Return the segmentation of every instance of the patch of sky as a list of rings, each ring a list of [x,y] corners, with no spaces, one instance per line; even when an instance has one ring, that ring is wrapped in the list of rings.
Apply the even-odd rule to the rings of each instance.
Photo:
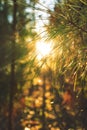
[[[8,19],[9,23],[12,23],[13,19],[12,15],[8,15]]]

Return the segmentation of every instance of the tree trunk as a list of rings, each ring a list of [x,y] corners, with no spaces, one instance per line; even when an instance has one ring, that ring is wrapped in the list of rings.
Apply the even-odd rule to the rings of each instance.
[[[11,72],[10,76],[11,76],[10,80],[10,84],[9,99],[9,107],[8,105],[9,109],[8,112],[9,110],[8,121],[8,130],[13,130],[13,107],[14,103],[13,105],[14,99],[16,85],[15,76],[15,40],[16,26],[16,19],[17,7],[16,0],[13,0],[13,26],[12,27],[13,33],[12,37],[11,50],[12,54],[11,52]]]
[[[44,74],[43,76],[43,100],[42,113],[42,129],[40,130],[47,130],[47,126],[45,114],[45,110],[46,104],[45,100],[47,99],[45,99],[46,87],[46,82],[45,84],[46,80],[45,82],[46,78]]]

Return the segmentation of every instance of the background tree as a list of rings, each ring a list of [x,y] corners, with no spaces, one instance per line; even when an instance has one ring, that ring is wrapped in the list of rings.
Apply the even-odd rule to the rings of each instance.
[[[1,48],[0,55],[0,73],[1,77],[0,82],[0,89],[1,95],[0,93],[0,98],[1,104],[0,102],[1,116],[1,122],[3,121],[2,117],[5,117],[6,123],[6,125],[2,123],[1,129],[4,127],[5,130],[5,125],[6,127],[8,122],[8,129],[12,130],[13,129],[17,129],[18,125],[17,127],[16,124],[13,123],[15,113],[15,109],[19,109],[20,104],[20,102],[18,106],[18,100],[22,100],[20,99],[20,95],[22,95],[22,89],[24,85],[27,80],[25,79],[25,75],[28,76],[28,72],[25,71],[27,68],[30,62],[28,56],[30,56],[29,51],[30,53],[31,45],[27,40],[28,38],[31,42],[32,40],[32,38],[36,35],[35,31],[30,29],[29,25],[30,19],[35,20],[33,19],[32,19],[30,14],[26,11],[27,6],[25,5],[27,4],[26,1],[19,2],[16,0],[11,0],[13,1],[7,0],[9,1],[2,0],[4,1],[0,1],[0,29],[0,42]],[[3,109],[4,105],[6,106],[5,109]],[[33,56],[31,60],[32,62],[33,60]],[[20,123],[20,120],[17,121]],[[3,59],[2,57],[3,55]]]

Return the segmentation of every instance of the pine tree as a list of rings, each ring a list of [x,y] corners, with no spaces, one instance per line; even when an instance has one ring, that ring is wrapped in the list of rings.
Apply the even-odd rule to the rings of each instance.
[[[70,98],[69,94],[72,93],[73,95],[74,102],[73,104],[74,106],[73,111],[76,116],[74,116],[73,120],[74,122],[74,118],[76,118],[77,119],[75,123],[74,126],[69,126],[70,123],[68,121],[68,127],[71,128],[76,129],[79,127],[86,129],[84,123],[83,124],[83,119],[78,116],[82,116],[84,119],[84,113],[87,114],[84,111],[82,115],[81,109],[78,109],[79,105],[79,104],[83,104],[81,100],[78,103],[79,97],[80,99],[82,95],[85,95],[84,101],[87,100],[86,96],[87,76],[86,77],[87,70],[86,72],[87,51],[86,38],[87,32],[86,28],[87,24],[87,18],[86,20],[87,15],[86,11],[85,11],[87,7],[87,2],[85,1],[78,1],[64,0],[62,1],[55,4],[54,10],[50,15],[50,23],[47,29],[48,29],[48,33],[50,38],[54,39],[56,51],[55,52],[55,56],[57,68],[56,67],[57,72],[55,76],[55,79],[57,79],[59,83],[60,87],[58,89],[59,92],[60,88],[63,92],[63,95],[64,101],[69,99]],[[63,111],[62,110],[62,116],[67,117],[67,112],[70,114],[68,110],[67,109]],[[66,108],[69,107],[68,101],[62,106]],[[68,94],[66,94],[67,91],[72,91]],[[67,120],[65,118],[65,124],[67,124]],[[79,95],[81,94],[79,93],[85,93],[83,94]],[[64,128],[68,129],[66,126]],[[61,114],[61,110],[60,108],[60,112]],[[66,114],[63,113],[65,111]],[[71,114],[71,118],[73,117]],[[75,127],[75,128],[72,127],[76,126]],[[56,105],[55,103],[54,106]],[[86,107],[85,105],[84,108]],[[78,120],[77,118],[76,117],[78,117]],[[62,81],[62,85],[61,83]],[[67,106],[66,104],[67,102]]]

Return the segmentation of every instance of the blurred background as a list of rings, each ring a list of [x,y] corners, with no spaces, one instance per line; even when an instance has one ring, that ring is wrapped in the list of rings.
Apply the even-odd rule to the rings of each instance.
[[[85,0],[47,0],[49,1],[43,0],[0,0],[0,130],[87,130],[87,1]]]

